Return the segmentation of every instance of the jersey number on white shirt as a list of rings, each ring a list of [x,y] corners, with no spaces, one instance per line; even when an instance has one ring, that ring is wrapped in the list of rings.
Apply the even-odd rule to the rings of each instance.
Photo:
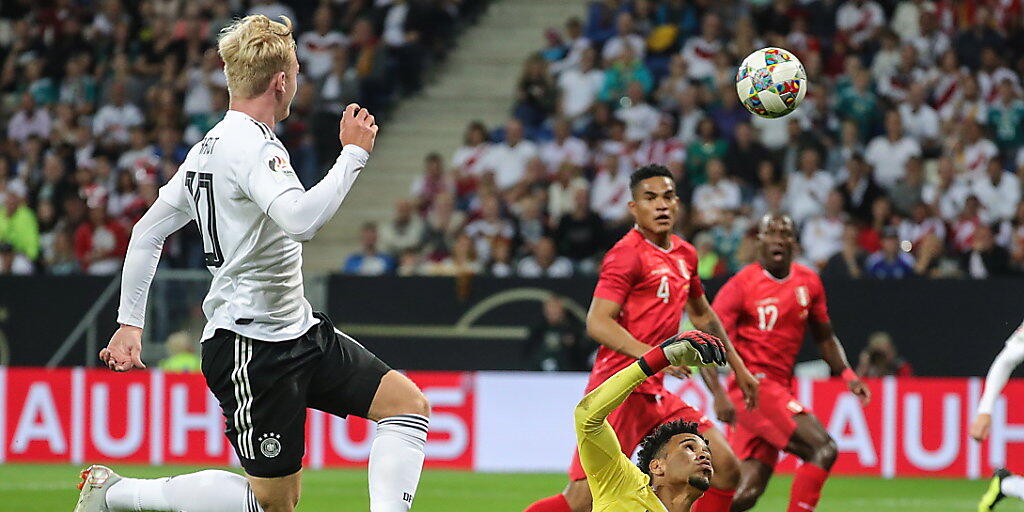
[[[213,174],[207,172],[187,171],[185,178],[186,186],[195,204],[199,230],[201,234],[206,265],[210,267],[219,267],[225,262],[217,235],[215,206],[213,188]]]

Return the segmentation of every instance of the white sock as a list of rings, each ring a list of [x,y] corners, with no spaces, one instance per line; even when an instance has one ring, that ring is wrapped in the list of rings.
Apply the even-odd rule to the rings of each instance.
[[[404,512],[410,509],[418,484],[424,459],[424,449],[429,421],[427,417],[415,414],[403,414],[382,419],[378,422],[375,436],[371,447],[368,466],[370,505],[370,512]]]
[[[1009,476],[1003,479],[1001,483],[1001,490],[1004,495],[1019,499],[1024,500],[1024,477],[1013,475],[1014,476]]]
[[[167,478],[153,479],[124,478],[111,486],[106,493],[107,506],[114,512],[139,512],[143,511],[164,512],[262,512],[244,476],[221,470],[205,470],[199,472]]]

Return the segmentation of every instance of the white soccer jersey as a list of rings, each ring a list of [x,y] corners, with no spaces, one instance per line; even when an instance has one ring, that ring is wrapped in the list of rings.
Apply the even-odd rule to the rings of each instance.
[[[207,267],[213,274],[212,285],[202,306],[208,322],[203,334],[204,341],[218,328],[228,329],[250,338],[268,341],[282,341],[298,337],[316,323],[310,305],[304,296],[301,271],[302,245],[291,238],[265,214],[274,200],[289,189],[304,190],[291,166],[287,151],[268,126],[241,112],[232,110],[192,148],[176,174],[159,190],[159,197],[177,209],[188,212],[200,228]]]
[[[1024,322],[1017,329],[1007,340],[1003,349],[994,360],[986,377],[984,391],[979,403],[977,412],[981,414],[991,414],[998,398],[1009,379],[1011,374],[1017,366],[1024,362]]]

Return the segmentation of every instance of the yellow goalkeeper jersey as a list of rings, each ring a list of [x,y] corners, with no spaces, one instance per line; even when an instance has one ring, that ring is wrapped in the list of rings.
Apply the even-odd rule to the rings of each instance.
[[[623,453],[615,433],[605,418],[626,399],[635,387],[648,377],[637,364],[631,364],[611,377],[584,397],[575,409],[575,422],[580,460],[593,496],[593,512],[615,511],[620,512],[667,512],[666,508],[649,485],[649,478]]]

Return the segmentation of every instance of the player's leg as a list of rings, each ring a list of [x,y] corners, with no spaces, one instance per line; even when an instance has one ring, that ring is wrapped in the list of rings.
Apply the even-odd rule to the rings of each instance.
[[[370,505],[370,512],[405,512],[411,507],[421,474],[430,413],[429,402],[415,384],[403,375],[391,369],[355,340],[335,329],[326,316],[316,313],[321,320],[317,337],[323,351],[323,358],[310,383],[308,401],[309,406],[339,416],[352,415],[377,421],[377,428],[371,448],[368,466]]]
[[[820,498],[822,488],[837,457],[837,447],[834,441],[814,415],[803,412],[792,417],[796,426],[789,443],[786,447],[786,451],[800,457],[804,462],[796,472],[791,489],[789,512],[805,512],[814,510]]]
[[[995,505],[1007,496],[1015,498],[1020,500],[1024,500],[1024,477],[1014,475],[1009,471],[1004,468],[1000,468],[995,471],[993,476],[985,493],[979,502],[977,509],[978,512],[989,512],[994,509]]]
[[[158,479],[141,479],[122,477],[104,466],[92,466],[82,471],[81,495],[74,512],[138,512],[142,511],[165,512],[257,512],[264,511],[256,501],[252,489],[244,476],[232,472],[217,470],[206,470],[194,473]]]
[[[753,508],[765,490],[772,475],[774,467],[756,459],[745,459],[741,464],[741,475],[731,508],[731,512],[743,512]]]

